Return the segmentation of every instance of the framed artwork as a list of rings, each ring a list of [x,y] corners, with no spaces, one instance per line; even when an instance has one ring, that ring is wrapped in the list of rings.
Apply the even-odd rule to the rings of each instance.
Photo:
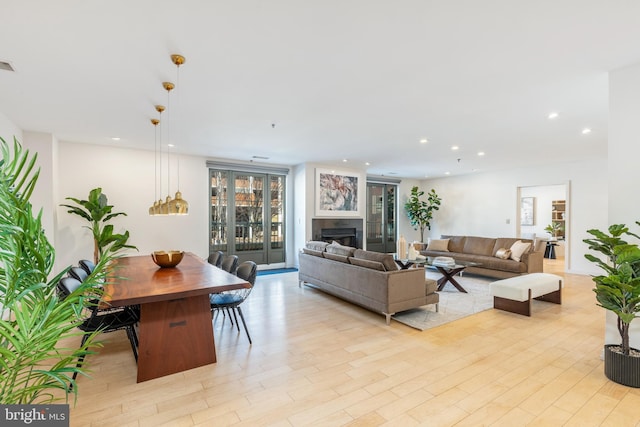
[[[315,190],[316,202],[316,216],[359,216],[358,203],[358,194],[359,174],[355,173],[330,170],[316,168],[316,186]]]
[[[535,197],[521,197],[521,220],[520,224],[523,226],[531,226],[535,225]]]

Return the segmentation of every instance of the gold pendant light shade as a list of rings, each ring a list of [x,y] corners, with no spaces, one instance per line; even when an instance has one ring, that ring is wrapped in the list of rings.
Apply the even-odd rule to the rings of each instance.
[[[178,189],[173,200],[168,194],[164,201],[160,197],[149,209],[149,215],[184,215],[188,214],[189,208],[188,202],[182,198],[182,194],[179,189],[180,170],[179,167],[180,157],[178,154],[177,159],[177,175]],[[161,194],[163,181],[162,176],[162,128],[160,131],[160,141],[158,144],[157,131],[157,126],[161,121],[157,119],[152,119],[152,123],[156,129],[155,159],[156,165],[155,171],[156,173],[156,198],[158,195],[158,185],[160,189]],[[171,136],[170,131],[167,125],[167,150],[166,154],[167,162],[167,177],[166,182],[167,188],[167,192],[171,192],[170,165],[170,147],[174,145],[170,144]],[[185,63],[185,57],[173,54],[170,58],[177,68],[177,84],[179,87],[179,67]],[[167,93],[168,108],[169,107],[170,93],[177,86],[171,82],[162,82],[162,86]],[[165,110],[165,106],[155,105],[156,111],[160,114]],[[169,115],[172,110],[169,108]],[[166,124],[169,124],[169,119]]]

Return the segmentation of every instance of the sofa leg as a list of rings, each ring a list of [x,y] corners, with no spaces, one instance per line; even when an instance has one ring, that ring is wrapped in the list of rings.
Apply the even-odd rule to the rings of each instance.
[[[384,313],[386,318],[386,324],[389,325],[390,325],[391,318],[392,314],[390,314]]]
[[[436,303],[435,306],[435,311],[438,312],[439,312],[439,303]]]

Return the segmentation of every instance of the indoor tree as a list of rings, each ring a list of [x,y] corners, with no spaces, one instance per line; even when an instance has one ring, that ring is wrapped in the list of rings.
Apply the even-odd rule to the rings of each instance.
[[[433,188],[427,195],[427,200],[421,200],[420,198],[426,194],[415,185],[413,188],[412,186],[410,197],[404,206],[411,223],[414,228],[420,230],[421,241],[424,242],[424,235],[425,229],[431,229],[431,221],[433,217],[433,212],[438,210],[441,203],[441,199],[437,194]]]
[[[109,205],[107,196],[102,192],[102,188],[95,188],[90,191],[87,201],[71,197],[65,199],[75,202],[77,206],[63,204],[62,206],[69,208],[68,213],[80,216],[89,222],[91,225],[86,227],[92,231],[94,242],[94,262],[97,263],[100,258],[108,251],[114,253],[126,248],[133,249],[137,249],[136,247],[128,244],[129,232],[113,234],[114,226],[108,223],[111,219],[122,215],[126,216],[127,214],[123,212],[113,212],[113,205]]]

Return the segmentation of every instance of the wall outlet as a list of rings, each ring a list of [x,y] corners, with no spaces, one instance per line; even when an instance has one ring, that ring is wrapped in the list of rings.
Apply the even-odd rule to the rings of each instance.
[[[508,217],[506,220],[506,224],[510,224],[510,220]]]

